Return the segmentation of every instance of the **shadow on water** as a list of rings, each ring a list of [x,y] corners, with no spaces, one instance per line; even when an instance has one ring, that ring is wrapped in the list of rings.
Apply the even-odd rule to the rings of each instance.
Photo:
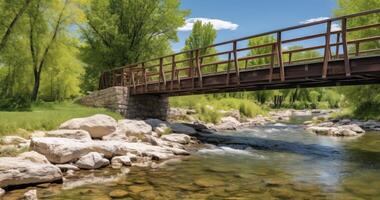
[[[281,152],[297,154],[305,156],[311,159],[310,161],[317,160],[332,160],[353,162],[360,167],[376,169],[380,169],[380,152],[371,151],[363,149],[344,146],[342,147],[335,147],[318,144],[307,144],[297,141],[288,141],[251,136],[225,135],[213,133],[201,133],[196,135],[197,139],[205,143],[213,144],[219,146],[226,146],[237,149],[243,149],[250,147],[254,149],[275,152]]]

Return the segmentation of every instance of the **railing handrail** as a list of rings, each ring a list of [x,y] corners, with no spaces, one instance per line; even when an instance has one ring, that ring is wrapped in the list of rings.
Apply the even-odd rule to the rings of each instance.
[[[143,61],[135,63],[130,64],[116,68],[111,69],[103,71],[104,72],[110,72],[116,70],[132,68],[137,67],[141,64],[143,63],[147,63],[153,61],[158,61],[161,59],[169,58],[173,56],[184,54],[197,51],[198,50],[202,50],[218,46],[220,46],[250,39],[272,34],[276,34],[276,33],[299,29],[307,27],[309,27],[330,22],[338,21],[344,19],[352,18],[360,16],[378,13],[380,12],[380,9],[373,9],[375,10],[371,10],[352,14],[340,16],[332,18],[317,21],[309,23],[302,24],[288,27],[275,30],[252,35],[236,39],[213,44],[208,46],[179,52],[159,57],[157,57]],[[330,33],[332,34],[336,33],[341,31],[334,31]],[[203,55],[206,56],[208,55]]]

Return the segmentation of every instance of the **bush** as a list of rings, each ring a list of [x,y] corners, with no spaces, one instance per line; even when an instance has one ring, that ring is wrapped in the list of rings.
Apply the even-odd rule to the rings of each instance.
[[[240,114],[247,117],[254,117],[260,114],[262,114],[264,113],[262,109],[256,104],[253,102],[247,101],[249,100],[245,100],[240,103],[239,110]]]
[[[31,102],[30,98],[24,95],[17,95],[12,97],[1,99],[0,100],[0,110],[5,111],[30,111],[31,109]]]
[[[219,122],[222,116],[220,112],[217,110],[208,108],[205,106],[201,106],[197,107],[198,116],[201,121],[208,122],[216,124]]]

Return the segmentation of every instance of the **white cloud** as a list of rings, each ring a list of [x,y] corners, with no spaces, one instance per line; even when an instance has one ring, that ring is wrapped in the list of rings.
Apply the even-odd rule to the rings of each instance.
[[[200,18],[190,18],[186,20],[186,24],[182,27],[177,30],[182,31],[191,31],[195,22],[197,21],[201,21],[203,23],[211,23],[216,30],[235,30],[237,29],[239,25],[237,24],[235,24],[229,21],[226,21],[218,19]]]
[[[325,20],[330,18],[328,17],[320,17],[316,18],[312,18],[304,21],[299,22],[302,24],[306,24],[315,22]]]
[[[332,23],[331,27],[331,31],[334,31],[332,32],[336,31],[340,31],[341,30],[341,26],[339,24],[333,23]]]
[[[331,18],[328,17],[320,17],[316,18],[312,18],[304,21],[299,22],[302,24],[306,24],[316,22],[326,20]],[[331,31],[337,31],[341,30],[341,26],[340,25],[336,23],[332,23],[331,27]]]

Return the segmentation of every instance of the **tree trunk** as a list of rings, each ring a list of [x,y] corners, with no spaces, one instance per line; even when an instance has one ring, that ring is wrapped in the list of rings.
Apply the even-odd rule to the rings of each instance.
[[[0,45],[0,52],[5,47],[8,40],[13,30],[13,29],[17,23],[20,18],[28,7],[32,0],[25,0],[25,2],[23,6],[16,15],[13,19],[11,23],[8,27],[4,35],[1,40]]]
[[[34,83],[31,99],[34,103],[37,100],[39,88],[40,86],[40,79],[41,75],[40,77],[41,73],[36,71],[34,73]]]

